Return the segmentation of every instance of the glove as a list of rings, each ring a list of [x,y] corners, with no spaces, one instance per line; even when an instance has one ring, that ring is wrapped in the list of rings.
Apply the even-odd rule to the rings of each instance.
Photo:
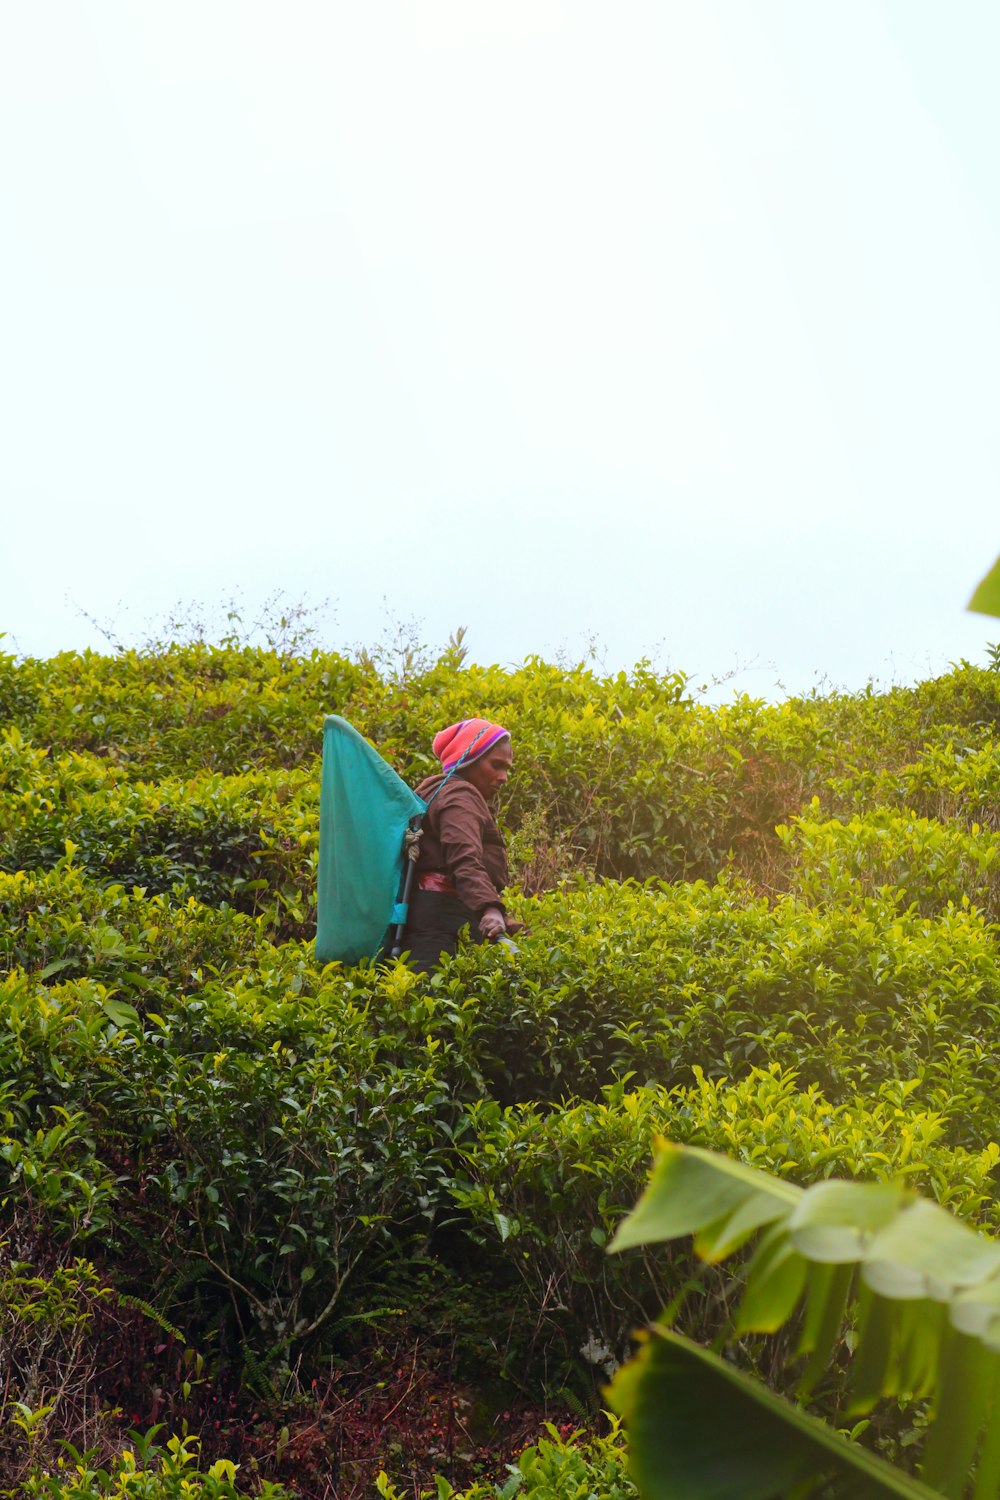
[[[506,924],[503,914],[498,908],[489,907],[479,917],[478,922],[481,934],[490,941],[495,940],[503,936],[506,932]]]

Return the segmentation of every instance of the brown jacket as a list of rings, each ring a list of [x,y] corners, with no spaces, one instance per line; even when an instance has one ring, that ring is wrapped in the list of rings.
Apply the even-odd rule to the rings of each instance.
[[[509,878],[506,855],[500,831],[485,798],[472,784],[458,775],[452,776],[431,802],[431,797],[444,780],[443,772],[425,779],[416,789],[418,795],[431,804],[424,821],[416,873],[436,871],[445,874],[454,882],[459,898],[477,917],[489,906],[504,909],[501,893]]]

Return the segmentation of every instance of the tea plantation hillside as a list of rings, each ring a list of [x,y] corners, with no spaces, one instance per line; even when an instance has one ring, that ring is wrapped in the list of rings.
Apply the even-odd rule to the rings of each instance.
[[[655,1133],[724,1150],[805,1183],[826,1175],[906,1178],[989,1231],[999,1224],[1000,900],[1000,671],[964,665],[917,688],[710,708],[691,700],[684,678],[641,667],[612,677],[531,659],[518,669],[466,665],[461,648],[392,670],[367,658],[202,644],[0,663],[0,1496],[167,1496],[289,1492],[309,1499],[370,1493],[380,1467],[386,1496],[453,1483],[484,1499],[520,1450],[520,1493],[627,1495],[622,1436],[600,1416],[602,1387],[638,1324],[672,1301],[682,1329],[706,1340],[721,1320],[721,1282],[682,1253],[605,1257],[604,1245],[645,1182]],[[519,883],[512,903],[531,928],[517,955],[468,945],[432,979],[390,968],[318,966],[313,955],[321,724],[326,712],[346,715],[412,785],[433,769],[431,736],[453,720],[484,713],[511,728],[516,768],[501,810]],[[904,1414],[867,1438],[898,1459],[913,1419]],[[816,1400],[837,1412],[836,1375]]]

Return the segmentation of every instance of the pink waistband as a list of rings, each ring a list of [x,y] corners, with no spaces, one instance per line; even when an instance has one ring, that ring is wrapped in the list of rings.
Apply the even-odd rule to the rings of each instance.
[[[430,891],[457,897],[458,893],[456,886],[446,875],[441,872],[430,871],[417,874],[418,889]]]

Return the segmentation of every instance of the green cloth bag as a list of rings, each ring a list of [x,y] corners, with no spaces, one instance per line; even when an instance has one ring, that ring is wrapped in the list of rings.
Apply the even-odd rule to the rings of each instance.
[[[378,753],[344,718],[331,714],[324,722],[320,816],[316,955],[319,962],[341,961],[347,965],[378,956],[388,928],[406,920],[406,909],[399,904],[405,834],[409,826],[426,812],[426,804],[407,786]]]

